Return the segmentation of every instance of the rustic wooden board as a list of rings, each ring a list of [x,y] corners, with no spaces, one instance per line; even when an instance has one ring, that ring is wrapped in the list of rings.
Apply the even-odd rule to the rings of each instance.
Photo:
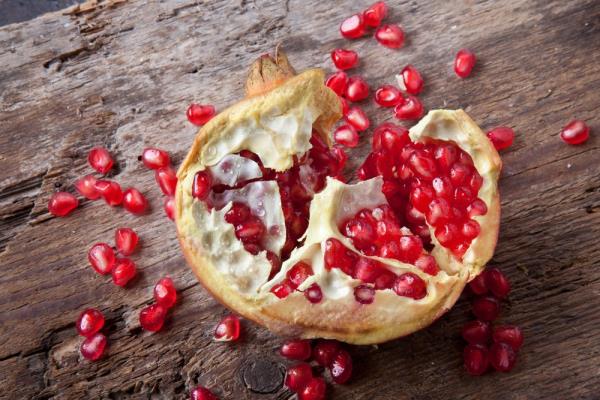
[[[387,82],[409,61],[419,67],[427,78],[423,100],[428,108],[465,108],[484,129],[506,123],[518,132],[514,146],[503,155],[501,236],[493,264],[502,268],[512,280],[513,290],[501,320],[523,326],[527,338],[515,372],[472,378],[462,372],[460,326],[470,317],[466,298],[433,326],[404,339],[374,347],[352,347],[356,370],[352,384],[331,389],[333,399],[592,399],[600,397],[600,246],[600,121],[600,2],[594,0],[482,2],[390,1],[391,21],[401,22],[407,33],[407,46],[399,52],[381,48],[371,38],[349,43],[340,38],[336,28],[342,17],[370,3],[314,0],[205,2],[183,1],[153,2],[133,1],[74,15],[55,13],[0,29],[0,386],[0,399],[37,398],[185,398],[188,390],[198,382],[214,388],[221,399],[286,399],[293,396],[282,387],[284,363],[275,353],[280,341],[260,327],[246,321],[242,344],[225,345],[211,341],[213,324],[226,312],[196,281],[180,254],[173,226],[162,213],[162,198],[151,175],[136,159],[145,145],[167,148],[179,164],[196,132],[184,118],[185,107],[193,101],[214,103],[220,110],[241,97],[246,68],[254,58],[282,42],[297,70],[319,65],[331,70],[328,51],[344,45],[360,52],[362,65],[358,70],[374,87]],[[119,161],[113,177],[126,186],[135,185],[149,197],[153,213],[140,218],[98,202],[85,201],[69,218],[51,218],[45,204],[56,187],[70,188],[74,179],[91,171],[86,164],[86,152],[94,145],[106,145]],[[141,233],[143,249],[134,257],[142,274],[126,291],[90,271],[84,254],[95,241],[111,241],[115,227],[129,225]],[[94,364],[80,361],[74,321],[83,307],[96,306],[106,313],[110,344],[108,358]],[[151,299],[152,285],[165,274],[173,276],[182,298],[163,333],[151,335],[140,330],[136,315]],[[595,133],[585,146],[566,147],[557,137],[561,127],[572,117],[588,120]],[[450,72],[454,53],[461,47],[473,48],[480,60],[472,78],[461,81]],[[367,136],[352,154],[349,169],[354,169],[369,149]],[[392,119],[390,114],[369,104],[366,109],[377,123]]]

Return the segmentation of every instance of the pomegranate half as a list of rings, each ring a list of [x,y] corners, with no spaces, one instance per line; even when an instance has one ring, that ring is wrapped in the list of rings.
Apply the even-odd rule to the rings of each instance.
[[[187,261],[202,284],[225,306],[281,335],[308,338],[328,338],[356,344],[378,343],[404,336],[429,325],[454,305],[467,282],[475,278],[493,255],[498,233],[500,208],[497,182],[501,166],[500,157],[483,132],[463,111],[433,110],[408,132],[399,127],[387,126],[391,132],[380,134],[376,146],[363,167],[361,182],[349,185],[338,180],[347,156],[331,145],[332,126],[342,117],[342,105],[337,95],[324,84],[324,72],[315,68],[296,75],[283,52],[277,50],[275,56],[262,55],[251,67],[246,86],[246,98],[215,116],[201,128],[178,173],[175,218],[180,242]],[[420,206],[434,209],[424,213],[414,210],[417,197]]]

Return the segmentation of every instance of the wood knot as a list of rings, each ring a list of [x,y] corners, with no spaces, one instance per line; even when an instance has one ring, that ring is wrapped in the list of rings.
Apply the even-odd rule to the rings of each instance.
[[[245,361],[241,368],[241,376],[245,386],[251,391],[253,392],[262,394],[273,393],[277,391],[282,387],[285,374],[285,370],[284,366],[270,359],[258,359],[254,360],[249,360]]]

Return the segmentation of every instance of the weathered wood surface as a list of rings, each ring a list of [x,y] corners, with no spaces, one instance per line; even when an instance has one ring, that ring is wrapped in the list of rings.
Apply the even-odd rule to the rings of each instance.
[[[0,30],[0,399],[34,398],[185,398],[188,389],[199,382],[214,388],[221,399],[286,399],[293,396],[282,387],[284,362],[275,353],[280,340],[248,321],[243,344],[225,345],[211,341],[211,330],[224,311],[195,280],[180,254],[173,226],[162,214],[162,199],[151,175],[136,159],[145,145],[167,148],[180,163],[196,131],[184,118],[185,107],[192,101],[211,102],[221,109],[241,97],[245,70],[252,60],[281,41],[298,71],[314,65],[331,69],[328,51],[342,45],[357,49],[362,58],[360,70],[373,86],[393,81],[393,77],[408,61],[420,67],[427,80],[423,100],[428,108],[465,108],[484,129],[503,124],[513,126],[518,134],[514,146],[503,155],[501,238],[493,262],[507,272],[513,283],[512,299],[503,312],[502,321],[519,324],[527,333],[515,372],[472,378],[462,372],[460,327],[470,316],[465,298],[447,315],[424,332],[377,347],[352,347],[356,372],[352,384],[331,389],[333,399],[592,399],[600,397],[600,166],[600,2],[594,0],[483,2],[390,1],[390,21],[401,22],[407,33],[407,47],[395,52],[378,46],[372,38],[349,43],[340,38],[336,27],[343,17],[369,3],[314,0],[203,2],[188,1],[132,2],[73,16],[54,13]],[[134,184],[150,198],[152,214],[138,218],[99,202],[85,202],[67,219],[50,218],[46,210],[47,200],[56,187],[70,188],[74,179],[91,171],[85,162],[88,149],[97,144],[108,146],[119,162],[113,176],[125,186]],[[86,249],[96,241],[111,241],[115,227],[129,225],[141,233],[143,249],[134,257],[142,276],[126,291],[91,271],[86,261]],[[94,364],[80,361],[74,321],[83,307],[96,306],[106,313],[110,344],[108,358]],[[165,274],[173,276],[182,298],[163,333],[149,335],[138,328],[137,313],[151,298],[152,285]],[[589,121],[595,133],[586,145],[576,147],[565,146],[556,135],[573,116]],[[461,81],[450,71],[454,53],[461,47],[473,48],[480,60],[472,78]],[[369,148],[367,136],[352,154],[349,170],[355,168]],[[365,106],[377,123],[390,119],[390,113]]]

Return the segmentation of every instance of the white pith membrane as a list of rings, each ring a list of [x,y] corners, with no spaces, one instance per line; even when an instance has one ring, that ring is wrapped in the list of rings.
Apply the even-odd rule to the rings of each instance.
[[[432,236],[434,256],[441,271],[435,276],[428,275],[415,266],[392,259],[364,256],[338,229],[340,223],[365,208],[372,209],[388,202],[381,191],[382,179],[378,177],[350,185],[328,177],[325,189],[315,195],[310,205],[310,217],[302,246],[294,249],[277,274],[270,279],[271,266],[263,250],[255,256],[246,251],[241,241],[236,238],[233,225],[224,220],[233,200],[245,203],[265,225],[268,233],[262,246],[278,255],[285,241],[285,223],[277,183],[273,181],[256,181],[239,188],[211,194],[206,202],[194,199],[191,192],[194,176],[199,171],[210,170],[216,182],[230,186],[262,176],[258,163],[235,154],[247,149],[257,154],[265,167],[283,171],[291,167],[295,156],[300,159],[309,149],[313,125],[322,113],[318,103],[332,100],[330,95],[322,92],[322,72],[308,71],[293,79],[310,81],[302,88],[286,88],[287,82],[265,95],[251,99],[232,107],[224,118],[217,117],[207,125],[207,130],[218,127],[218,134],[203,136],[195,158],[186,161],[178,174],[176,221],[181,242],[189,262],[202,282],[216,297],[242,315],[264,324],[274,331],[306,337],[327,337],[359,344],[376,343],[411,333],[429,324],[453,305],[465,284],[480,271],[492,255],[498,229],[498,203],[497,182],[500,160],[490,156],[489,142],[479,140],[480,129],[461,111],[432,111],[409,132],[413,142],[429,138],[453,141],[471,156],[475,167],[484,180],[477,196],[487,204],[488,214],[473,217],[482,227],[480,235],[472,241],[461,262]],[[327,269],[324,265],[324,245],[328,238],[336,238],[359,256],[377,260],[397,275],[409,272],[418,276],[427,284],[427,295],[419,300],[397,295],[392,289],[376,290],[373,304],[361,304],[355,300],[354,288],[364,283],[335,268]],[[299,287],[285,298],[277,298],[270,290],[286,278],[286,273],[300,260],[311,265],[313,272]],[[324,298],[316,304],[309,303],[302,292],[315,283],[319,285]],[[309,177],[311,172],[300,167],[300,176]],[[309,90],[316,84],[320,90]],[[298,97],[293,90],[303,93]]]

